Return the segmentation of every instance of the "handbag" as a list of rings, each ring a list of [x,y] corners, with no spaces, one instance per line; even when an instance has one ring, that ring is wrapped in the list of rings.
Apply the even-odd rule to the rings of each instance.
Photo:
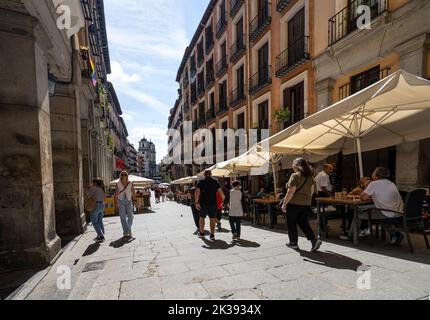
[[[85,213],[89,214],[93,212],[96,208],[96,203],[97,205],[96,198],[94,197],[87,197],[85,200],[84,205],[84,209]]]
[[[310,177],[307,177],[303,184],[294,192],[296,193],[302,190],[303,188],[306,184],[309,178]],[[282,211],[282,207],[286,196],[280,201],[279,206]]]

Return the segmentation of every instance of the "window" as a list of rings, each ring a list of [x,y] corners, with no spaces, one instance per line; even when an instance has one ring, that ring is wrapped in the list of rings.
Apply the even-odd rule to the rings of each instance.
[[[244,112],[240,114],[237,117],[237,129],[245,129],[245,114]]]
[[[380,79],[380,66],[378,66],[357,75],[351,78],[351,94],[354,94],[358,92],[379,81]]]
[[[222,111],[227,110],[227,80],[224,80],[219,86],[219,111]]]
[[[284,122],[284,127],[287,127],[294,123],[296,123],[304,119],[306,115],[305,116],[304,103],[304,81],[294,86],[286,89],[285,89],[283,93],[283,97],[284,103],[283,107],[290,107],[291,115],[290,119]]]

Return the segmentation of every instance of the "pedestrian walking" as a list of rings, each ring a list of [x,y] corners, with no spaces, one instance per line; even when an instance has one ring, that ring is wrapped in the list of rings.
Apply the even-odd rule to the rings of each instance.
[[[221,198],[221,200],[224,201],[224,194],[218,181],[212,178],[212,174],[210,170],[206,170],[204,174],[205,178],[199,181],[197,185],[195,195],[196,207],[200,212],[200,220],[199,224],[200,228],[200,237],[204,239],[205,233],[205,220],[208,215],[210,219],[210,227],[211,233],[210,238],[213,242],[215,239],[215,232],[217,209],[217,204],[216,195],[219,191]]]
[[[191,211],[192,209],[193,218],[196,228],[195,235],[199,235],[200,231],[200,215],[199,211],[196,207],[195,200],[195,192],[196,188],[192,187],[194,188],[189,189],[191,198],[190,199]]]
[[[162,202],[164,203],[166,199],[166,193],[167,193],[165,188],[162,188],[161,190],[161,194]]]
[[[241,185],[239,181],[236,181],[232,183],[233,188],[230,192],[229,215],[229,220],[232,232],[233,237],[233,241],[240,240],[241,236],[241,221],[244,214],[242,202],[243,202],[243,194],[241,190]]]
[[[290,242],[287,246],[295,250],[299,250],[297,224],[305,234],[307,238],[312,244],[312,252],[317,252],[323,243],[317,239],[309,223],[308,218],[311,211],[312,193],[312,188],[314,184],[312,170],[307,161],[302,158],[298,158],[293,163],[293,167],[294,173],[291,177],[287,185],[288,190],[282,204],[282,211],[286,214],[288,231]]]
[[[135,190],[132,182],[129,181],[129,176],[127,172],[123,171],[120,176],[120,180],[117,184],[115,197],[116,203],[119,209],[119,213],[123,230],[123,234],[124,238],[132,238],[132,228],[134,216],[133,213],[133,202],[135,198]]]
[[[106,196],[106,192],[104,183],[102,179],[98,178],[93,180],[93,182],[88,192],[88,197],[94,198],[96,203],[95,208],[90,215],[91,222],[98,236],[93,241],[100,242],[105,241],[105,230],[103,221],[105,205],[104,200]]]
[[[161,191],[159,187],[156,187],[154,193],[155,193],[156,203],[158,204],[160,203]]]
[[[220,232],[222,231],[222,217],[223,201],[219,192],[216,193],[217,206],[216,223],[216,227],[219,233]]]

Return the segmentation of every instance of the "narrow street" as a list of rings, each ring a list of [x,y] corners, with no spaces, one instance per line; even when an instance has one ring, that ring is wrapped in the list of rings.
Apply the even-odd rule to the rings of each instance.
[[[237,244],[232,244],[227,221],[223,221],[224,232],[217,233],[217,241],[202,240],[193,235],[194,229],[190,209],[174,202],[168,202],[153,206],[153,213],[136,215],[134,231],[136,239],[128,243],[121,240],[122,233],[119,217],[106,218],[107,241],[100,245],[94,244],[95,233],[91,226],[84,235],[67,245],[64,252],[52,267],[38,274],[18,290],[12,298],[33,300],[94,299],[293,299],[428,299],[430,287],[430,258],[421,254],[409,255],[406,248],[395,252],[389,246],[374,249],[380,254],[370,252],[370,247],[365,244],[357,249],[346,243],[325,243],[320,253],[308,254],[309,246],[305,238],[300,238],[301,253],[286,248],[287,236],[282,230],[272,231],[245,225],[243,232],[243,240]],[[71,271],[71,290],[58,289],[57,280],[68,266]],[[370,270],[369,290],[357,288],[357,281],[362,274],[356,272],[359,267]]]

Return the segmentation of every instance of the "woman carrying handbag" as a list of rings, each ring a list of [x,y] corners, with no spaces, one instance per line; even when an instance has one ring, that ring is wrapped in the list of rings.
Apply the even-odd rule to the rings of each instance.
[[[129,181],[129,176],[127,172],[123,171],[120,176],[119,180],[116,187],[115,202],[119,209],[119,213],[123,230],[123,234],[124,238],[130,239],[133,237],[132,232],[133,218],[134,220],[133,209],[133,204],[135,197],[135,190],[132,182]]]
[[[311,212],[312,190],[314,182],[312,170],[307,161],[302,158],[298,158],[293,163],[293,167],[294,173],[291,177],[287,185],[288,190],[286,195],[282,204],[282,211],[286,214],[289,238],[290,242],[287,246],[295,250],[299,250],[298,241],[298,234],[297,225],[304,232],[308,240],[311,241],[312,247],[311,252],[315,252],[319,250],[322,244],[322,242],[316,238],[315,234],[309,224],[309,213]]]
[[[91,222],[97,234],[97,238],[94,239],[94,241],[99,242],[105,241],[105,231],[103,222],[104,210],[105,206],[104,201],[106,195],[105,192],[105,186],[103,180],[99,178],[93,180],[93,183],[88,192],[86,204],[86,211],[90,211]]]

